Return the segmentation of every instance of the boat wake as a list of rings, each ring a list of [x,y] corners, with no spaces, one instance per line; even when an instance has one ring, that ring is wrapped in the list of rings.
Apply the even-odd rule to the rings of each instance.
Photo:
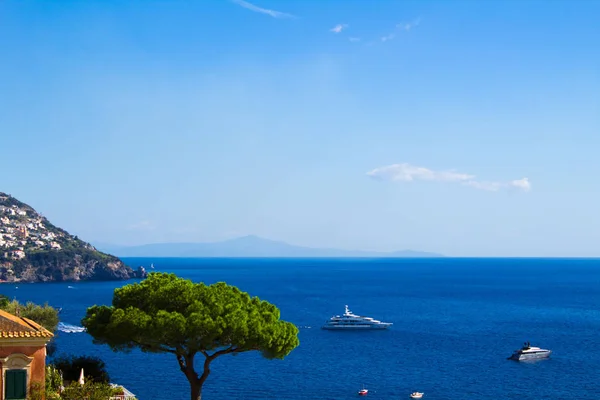
[[[73,325],[64,323],[63,322],[59,322],[57,329],[62,332],[69,333],[80,333],[85,331],[85,328],[83,327]]]

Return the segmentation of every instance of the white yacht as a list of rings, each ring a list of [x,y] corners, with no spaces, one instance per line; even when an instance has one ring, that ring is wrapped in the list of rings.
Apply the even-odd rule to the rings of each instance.
[[[521,349],[515,351],[508,359],[519,361],[535,360],[540,359],[548,358],[552,352],[551,350],[543,349],[537,347],[531,346],[529,342],[526,342]]]
[[[369,317],[366,317],[353,314],[346,305],[344,314],[331,317],[322,327],[322,329],[333,330],[355,330],[378,329],[388,329],[393,323],[382,322]]]

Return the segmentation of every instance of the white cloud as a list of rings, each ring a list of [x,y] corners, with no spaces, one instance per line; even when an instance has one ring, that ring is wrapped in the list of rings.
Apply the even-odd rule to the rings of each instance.
[[[392,33],[386,36],[381,37],[380,39],[383,43],[384,42],[391,40],[395,37],[395,34]]]
[[[371,177],[379,179],[397,181],[404,181],[408,182],[416,180],[441,181],[466,181],[474,178],[474,176],[450,171],[434,171],[427,168],[415,166],[405,163],[395,164],[383,167],[377,168],[367,173]]]
[[[531,189],[531,184],[528,179],[527,177],[520,179],[511,181],[509,184],[511,186],[526,191],[530,191]]]
[[[468,181],[463,184],[479,189],[491,191],[498,191],[502,189],[516,189],[521,190],[527,192],[531,190],[531,184],[527,178],[521,178],[523,179],[514,180],[507,182],[500,182],[478,181]]]
[[[404,23],[400,23],[396,25],[396,28],[407,31],[409,31],[420,24],[420,18],[416,20],[415,20],[412,22]]]
[[[283,12],[262,8],[243,0],[230,0],[233,2],[249,10],[260,13],[268,15],[274,18],[295,18],[294,15]]]
[[[524,178],[507,182],[484,181],[476,180],[474,175],[457,172],[452,170],[442,171],[437,171],[422,167],[412,165],[407,163],[402,163],[376,168],[368,172],[367,175],[374,179],[406,182],[410,182],[418,180],[444,182],[453,182],[472,187],[478,189],[490,191],[498,191],[505,188],[514,188],[526,191],[531,190],[531,185],[528,178]]]
[[[349,26],[346,24],[339,24],[334,27],[330,29],[330,31],[337,34],[341,32]]]

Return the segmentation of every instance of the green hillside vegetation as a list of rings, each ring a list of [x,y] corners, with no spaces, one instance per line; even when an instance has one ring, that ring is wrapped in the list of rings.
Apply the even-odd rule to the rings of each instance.
[[[56,226],[30,206],[5,193],[0,192],[0,282],[13,282],[24,281],[31,282],[128,279],[145,276],[145,270],[134,271],[123,263],[119,258],[99,251],[90,244]]]

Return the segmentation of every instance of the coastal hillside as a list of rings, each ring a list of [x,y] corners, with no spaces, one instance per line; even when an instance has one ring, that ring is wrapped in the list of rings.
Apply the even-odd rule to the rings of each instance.
[[[145,271],[141,269],[135,271],[128,267],[117,257],[98,251],[91,245],[55,226],[30,206],[5,193],[0,192],[0,282],[40,282],[94,280],[119,280],[145,276]]]
[[[442,254],[408,250],[384,253],[386,252],[359,251],[321,248],[312,248],[292,245],[284,242],[271,240],[252,235],[219,242],[205,243],[161,243],[127,247],[122,246],[98,245],[102,248],[122,257],[283,257],[308,258],[335,257],[339,258],[348,257],[393,258],[442,257]]]

